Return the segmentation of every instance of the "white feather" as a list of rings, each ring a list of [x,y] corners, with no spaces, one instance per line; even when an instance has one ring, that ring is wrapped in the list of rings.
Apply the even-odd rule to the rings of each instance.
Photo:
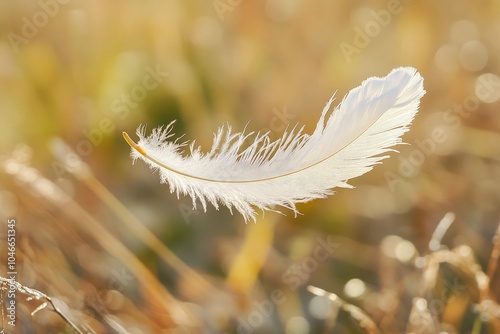
[[[136,145],[125,132],[124,137],[131,146],[133,159],[141,158],[153,168],[160,171],[161,182],[169,184],[171,192],[191,196],[194,208],[198,199],[206,211],[207,201],[218,209],[220,202],[232,211],[233,207],[241,213],[246,221],[255,220],[256,212],[254,207],[271,211],[276,205],[291,209],[297,214],[296,204],[331,195],[334,187],[351,187],[346,181],[366,173],[387,156],[381,154],[390,151],[392,146],[401,143],[401,136],[407,131],[419,107],[420,98],[425,94],[422,77],[415,69],[408,67],[394,69],[384,78],[371,77],[347,94],[339,106],[329,113],[333,97],[325,106],[313,135],[304,134],[302,128],[295,127],[276,141],[271,141],[267,133],[232,133],[229,125],[220,127],[214,137],[213,147],[209,153],[203,153],[191,143],[189,156],[180,151],[188,142],[170,141],[173,122],[163,128],[154,129],[150,137],[145,137],[144,128],[140,127],[136,132],[140,139]],[[249,138],[254,139],[250,146],[242,148]]]

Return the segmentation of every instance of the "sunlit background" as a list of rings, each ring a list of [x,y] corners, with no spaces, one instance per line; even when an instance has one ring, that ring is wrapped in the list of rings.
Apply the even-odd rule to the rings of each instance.
[[[345,333],[500,333],[500,275],[496,269],[500,248],[499,238],[493,239],[500,215],[500,1],[309,1],[299,0],[131,1],[111,2],[55,0],[23,1],[0,1],[0,211],[2,230],[0,276],[8,278],[7,219],[16,219],[16,282],[52,297],[54,304],[30,314],[47,299],[27,300],[31,292],[17,290],[16,327],[8,325],[8,295],[3,292],[3,326],[7,333]],[[305,124],[307,133],[313,131],[323,106],[335,91],[339,99],[369,76],[383,76],[398,66],[413,66],[423,75],[426,92],[419,112],[399,151],[369,173],[351,181],[355,189],[338,189],[336,195],[297,206],[303,215],[259,213],[256,224],[245,224],[243,218],[224,209],[193,210],[190,198],[175,196],[143,162],[132,164],[122,130],[132,135],[141,123],[149,130],[175,120],[174,132],[209,149],[215,130],[227,121],[236,130],[267,131],[276,139],[288,125]]]

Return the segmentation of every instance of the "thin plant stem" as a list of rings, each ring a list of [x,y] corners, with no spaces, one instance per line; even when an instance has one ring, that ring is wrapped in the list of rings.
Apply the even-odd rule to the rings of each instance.
[[[493,280],[493,278],[496,271],[498,262],[500,255],[500,222],[497,228],[496,232],[492,239],[493,245],[493,246],[487,267],[487,275],[491,283]]]
[[[52,306],[54,312],[58,314],[67,324],[69,324],[74,331],[79,334],[84,334],[60,309],[56,306],[51,297],[39,291],[25,286],[16,281],[9,279],[0,276],[0,280],[2,285],[2,298],[3,296],[3,285],[9,284],[10,285],[14,285],[17,291],[27,296],[31,299],[40,300],[45,300],[46,302],[39,306],[32,314],[33,315],[42,309],[46,308],[46,305],[49,304]],[[2,328],[4,328],[3,319],[3,306],[2,309]],[[3,303],[3,297],[2,299],[2,305]]]
[[[472,330],[471,334],[480,334],[481,332],[482,324],[481,315],[479,314],[477,314],[474,321]]]

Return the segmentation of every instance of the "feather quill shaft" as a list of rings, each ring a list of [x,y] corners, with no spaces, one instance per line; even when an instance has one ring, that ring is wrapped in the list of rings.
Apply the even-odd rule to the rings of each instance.
[[[281,138],[271,142],[268,133],[233,133],[229,125],[220,127],[214,137],[211,152],[202,153],[200,147],[195,148],[193,141],[189,146],[190,155],[181,151],[188,146],[188,142],[170,141],[173,122],[166,126],[155,129],[146,138],[144,127],[139,127],[137,133],[139,140],[137,144],[124,132],[124,138],[131,147],[133,160],[142,159],[153,169],[159,170],[161,183],[168,183],[171,192],[191,196],[195,209],[198,200],[205,211],[208,202],[218,209],[220,203],[241,213],[246,221],[256,219],[255,207],[264,210],[272,210],[276,205],[291,209],[297,214],[296,204],[331,195],[335,187],[350,187],[348,180],[366,173],[388,155],[380,155],[392,150],[391,146],[401,143],[401,136],[407,131],[418,109],[421,97],[425,94],[422,77],[414,68],[402,67],[393,70],[384,78],[373,77],[366,80],[358,87],[350,91],[336,108],[330,112],[333,96],[323,110],[315,130],[311,135],[303,133],[303,128],[296,127],[284,133]],[[254,140],[246,149],[244,143],[250,138]]]

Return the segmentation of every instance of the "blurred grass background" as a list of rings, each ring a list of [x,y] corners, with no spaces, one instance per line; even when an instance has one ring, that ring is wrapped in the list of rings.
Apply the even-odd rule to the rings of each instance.
[[[17,219],[17,281],[55,298],[83,333],[350,333],[377,332],[366,323],[369,318],[382,333],[410,332],[491,333],[500,332],[499,289],[494,238],[500,215],[500,63],[500,3],[496,1],[336,1],[270,0],[261,2],[224,0],[208,1],[6,1],[0,2],[0,153],[1,157],[0,188],[2,227],[9,217]],[[405,145],[371,172],[350,182],[357,188],[340,190],[332,197],[298,206],[303,215],[265,213],[255,225],[245,225],[241,216],[225,210],[191,211],[191,200],[173,195],[143,163],[132,165],[121,131],[132,133],[142,123],[149,129],[177,120],[174,132],[209,149],[215,129],[226,121],[238,130],[268,130],[275,139],[287,125],[305,124],[308,132],[313,130],[323,106],[335,90],[339,98],[370,76],[383,76],[397,66],[415,66],[423,76],[426,92],[411,131],[404,136]],[[40,303],[26,300],[18,294],[17,327],[4,325],[8,333],[73,333],[73,329],[55,313],[45,310],[29,315]],[[305,288],[309,283],[336,295],[348,304],[316,296]],[[336,245],[325,261],[315,257],[317,247],[327,240]],[[448,229],[441,223],[442,238],[433,234],[443,216],[453,222]],[[6,237],[2,237],[1,269],[6,269]],[[357,306],[365,312],[366,320],[353,310],[342,305]]]

